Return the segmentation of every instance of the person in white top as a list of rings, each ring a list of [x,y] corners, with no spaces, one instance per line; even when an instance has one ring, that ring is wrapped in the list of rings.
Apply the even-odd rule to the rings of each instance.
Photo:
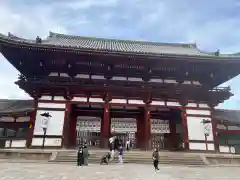
[[[113,159],[115,154],[114,150],[114,146],[115,146],[114,142],[116,138],[114,135],[113,137],[109,138],[109,149],[111,153],[111,162]]]
[[[126,142],[126,150],[129,151],[130,149],[130,142],[129,138]]]

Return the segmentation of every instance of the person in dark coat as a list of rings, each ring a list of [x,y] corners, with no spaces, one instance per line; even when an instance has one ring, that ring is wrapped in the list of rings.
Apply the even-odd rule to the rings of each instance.
[[[100,165],[101,164],[108,164],[111,158],[111,154],[109,153],[105,154],[101,159]]]
[[[77,166],[82,166],[84,163],[83,148],[84,147],[79,147],[78,149],[77,156]]]
[[[152,155],[153,163],[155,170],[155,171],[159,170],[158,166],[159,160],[159,153],[157,148],[156,148],[153,153]]]
[[[83,163],[85,166],[89,166],[88,165],[89,151],[86,143],[83,147]]]

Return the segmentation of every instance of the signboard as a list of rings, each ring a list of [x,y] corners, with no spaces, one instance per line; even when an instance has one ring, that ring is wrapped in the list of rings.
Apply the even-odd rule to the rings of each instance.
[[[158,119],[151,119],[151,133],[160,133],[158,134],[165,133],[170,133],[169,122],[170,121]]]

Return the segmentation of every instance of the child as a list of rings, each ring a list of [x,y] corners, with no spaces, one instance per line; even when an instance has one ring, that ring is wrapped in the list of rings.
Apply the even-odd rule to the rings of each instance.
[[[111,155],[112,154],[108,153],[102,157],[101,160],[100,164],[108,164],[110,159],[111,159]]]
[[[118,151],[119,151],[119,163],[122,164],[123,164],[123,146],[120,144]]]

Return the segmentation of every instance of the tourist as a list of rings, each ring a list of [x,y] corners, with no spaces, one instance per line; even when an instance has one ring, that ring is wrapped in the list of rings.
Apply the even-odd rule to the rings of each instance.
[[[159,160],[159,153],[157,148],[156,148],[153,153],[152,155],[153,163],[155,170],[155,171],[159,170],[158,166]]]
[[[82,163],[86,166],[88,166],[88,163],[89,153],[87,145],[85,144],[83,148],[83,153],[84,163]]]
[[[114,136],[110,138],[109,141],[109,149],[111,153],[111,160],[113,160],[115,152],[114,153],[115,147],[115,141],[116,137]]]
[[[119,156],[119,163],[122,164],[123,164],[123,147],[120,143],[118,150]]]
[[[83,148],[84,147],[79,147],[78,149],[77,156],[77,166],[82,166],[84,163]]]
[[[129,138],[126,142],[126,150],[129,151],[130,149],[130,142]]]
[[[108,164],[111,158],[111,154],[109,152],[101,158],[101,160],[100,164]]]

